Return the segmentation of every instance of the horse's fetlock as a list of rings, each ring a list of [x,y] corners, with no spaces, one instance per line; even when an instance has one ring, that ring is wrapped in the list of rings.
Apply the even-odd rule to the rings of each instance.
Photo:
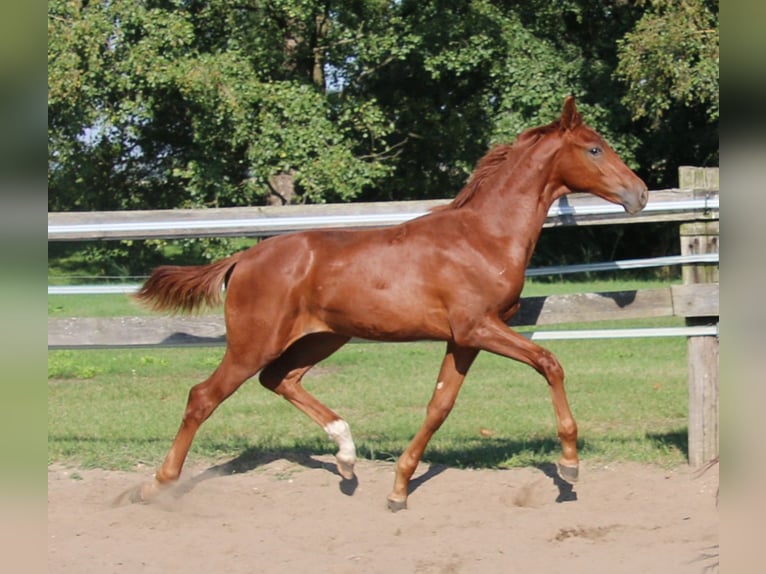
[[[343,463],[353,465],[356,460],[356,449],[351,432],[350,427],[346,421],[342,419],[337,419],[323,427],[328,436],[338,445],[339,449],[335,457]]]
[[[564,440],[577,440],[578,430],[575,420],[571,420],[561,422],[559,431],[558,432],[560,438]]]
[[[153,476],[153,483],[159,485],[165,485],[176,482],[180,477],[180,470],[160,470]]]

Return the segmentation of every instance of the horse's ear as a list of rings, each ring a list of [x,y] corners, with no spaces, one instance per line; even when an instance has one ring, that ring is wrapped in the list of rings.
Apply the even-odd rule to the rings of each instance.
[[[582,118],[577,110],[574,96],[571,95],[566,97],[564,104],[560,121],[560,125],[563,130],[573,130],[582,124]]]

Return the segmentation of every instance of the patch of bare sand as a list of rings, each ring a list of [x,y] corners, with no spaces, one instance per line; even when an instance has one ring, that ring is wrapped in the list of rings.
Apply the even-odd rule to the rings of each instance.
[[[115,497],[151,474],[66,469],[55,465],[48,469],[48,572],[53,573],[194,573],[198,572],[257,573],[440,573],[569,572],[640,574],[717,572],[718,525],[717,466],[700,476],[685,467],[669,471],[647,465],[621,464],[581,469],[581,482],[571,490],[553,477],[552,469],[466,470],[422,464],[415,476],[408,510],[394,514],[385,509],[385,499],[393,482],[393,463],[362,461],[357,465],[358,484],[355,489],[341,482],[330,457],[305,457],[291,461],[280,459],[244,472],[233,472],[231,466],[188,468],[184,476],[185,488],[150,505],[111,506]]]

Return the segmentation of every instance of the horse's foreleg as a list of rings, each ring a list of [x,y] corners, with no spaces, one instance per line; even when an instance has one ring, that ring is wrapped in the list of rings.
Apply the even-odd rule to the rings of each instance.
[[[197,430],[213,411],[243,383],[254,374],[253,370],[234,364],[227,353],[219,366],[208,379],[192,388],[189,393],[186,407],[180,427],[164,460],[151,481],[139,485],[127,491],[118,497],[115,503],[120,504],[126,502],[149,502],[161,492],[171,486],[177,481]]]
[[[350,338],[329,333],[319,333],[306,336],[296,342],[276,360],[263,370],[259,376],[260,380],[263,385],[287,400],[323,428],[327,434],[338,446],[336,457],[338,473],[346,480],[353,479],[356,459],[356,450],[348,423],[308,392],[300,383],[301,379],[312,366],[330,355],[344,345]]]
[[[562,449],[562,456],[558,465],[559,475],[566,481],[572,483],[577,481],[579,462],[577,448],[577,426],[569,406],[564,387],[564,371],[556,357],[550,352],[508,328],[500,319],[492,318],[470,332],[461,340],[473,346],[528,364],[544,376],[548,384],[557,421],[557,429]]]
[[[424,423],[398,460],[396,466],[394,485],[392,492],[388,495],[388,508],[394,512],[406,508],[409,482],[419,462],[428,443],[433,435],[439,428],[452,410],[458,393],[467,372],[478,353],[477,349],[462,348],[450,342],[447,350],[432,397],[427,407],[426,417]]]

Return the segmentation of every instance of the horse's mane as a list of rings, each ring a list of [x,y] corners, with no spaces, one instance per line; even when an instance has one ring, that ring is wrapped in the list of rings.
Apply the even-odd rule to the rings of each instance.
[[[436,208],[435,210],[458,209],[470,201],[482,187],[506,165],[512,162],[511,169],[515,166],[521,156],[545,135],[559,130],[559,120],[547,125],[529,129],[521,133],[512,144],[498,144],[491,148],[478,162],[467,183],[450,203]]]

